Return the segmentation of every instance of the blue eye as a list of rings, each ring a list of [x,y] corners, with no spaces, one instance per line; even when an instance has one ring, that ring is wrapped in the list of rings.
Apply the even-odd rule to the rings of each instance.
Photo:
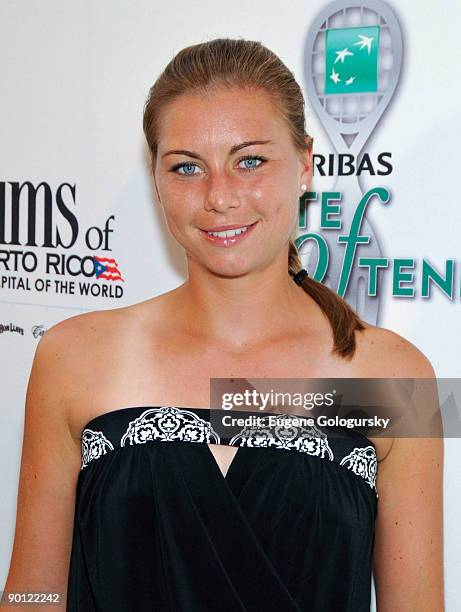
[[[266,158],[258,156],[248,155],[239,159],[238,164],[244,162],[245,166],[239,168],[245,171],[252,171],[256,169],[266,161]],[[193,176],[200,173],[194,171],[194,169],[199,167],[196,163],[192,162],[182,162],[175,165],[171,168],[171,171],[184,176]]]
[[[186,171],[177,173],[191,176],[197,173],[189,171],[191,168],[192,170],[197,167],[195,163],[189,162],[179,164],[175,165],[171,170],[176,171],[180,169],[184,169]]]
[[[239,162],[244,162],[246,166],[247,167],[241,168],[248,171],[250,171],[254,170],[258,167],[265,161],[266,161],[265,158],[258,156],[253,156],[249,155],[240,159]],[[260,162],[256,164],[255,162]]]

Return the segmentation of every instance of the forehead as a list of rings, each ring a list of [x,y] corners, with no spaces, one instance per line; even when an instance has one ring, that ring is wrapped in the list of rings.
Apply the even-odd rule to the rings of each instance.
[[[162,110],[159,126],[159,148],[175,145],[214,144],[233,145],[237,140],[264,139],[281,139],[289,137],[289,131],[278,108],[272,100],[268,93],[261,89],[251,91],[239,88],[225,89],[221,88],[205,94],[182,94]]]

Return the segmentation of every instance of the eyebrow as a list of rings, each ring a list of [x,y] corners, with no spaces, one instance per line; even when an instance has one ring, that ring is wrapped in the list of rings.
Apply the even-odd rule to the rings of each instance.
[[[236,145],[232,146],[229,152],[230,155],[243,148],[253,145],[259,145],[270,144],[274,142],[271,140],[255,140],[251,141],[246,141]],[[195,152],[181,149],[173,149],[175,150],[170,150],[163,154],[162,158],[168,155],[173,154],[179,154],[188,156],[193,158],[202,159],[201,156],[196,153]]]

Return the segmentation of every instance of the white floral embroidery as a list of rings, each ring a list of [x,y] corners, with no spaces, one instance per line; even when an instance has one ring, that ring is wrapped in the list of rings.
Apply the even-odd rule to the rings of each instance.
[[[327,436],[315,426],[295,426],[291,423],[292,417],[289,415],[277,415],[277,421],[286,420],[287,424],[260,426],[249,426],[242,429],[240,433],[234,436],[230,441],[230,445],[237,444],[241,446],[256,447],[271,447],[295,450],[319,457],[323,458],[327,455],[328,460],[333,460],[334,456],[329,444]],[[262,417],[262,423],[264,419],[269,417]]]
[[[171,441],[176,440],[194,442],[221,443],[218,435],[212,428],[210,423],[189,410],[168,406],[145,410],[138,418],[130,422],[120,442],[121,446],[144,443],[151,440]]]
[[[352,470],[357,475],[363,477],[370,487],[376,491],[377,459],[375,448],[370,445],[365,447],[356,447],[347,455],[341,460],[340,465]]]
[[[120,446],[140,444],[153,440],[170,441],[176,440],[190,442],[221,444],[220,436],[211,428],[211,423],[190,410],[168,406],[145,409],[139,417],[130,422],[120,441]],[[278,421],[287,419],[286,423],[274,425],[264,424],[264,420],[270,417],[262,417],[263,426],[247,426],[229,440],[229,445],[253,447],[273,447],[299,451],[332,461],[334,456],[326,434],[315,426],[294,426],[289,415],[277,415]],[[376,449],[369,445],[365,447],[354,447],[352,451],[341,459],[339,465],[348,469],[365,480],[378,497],[376,486],[377,464]],[[101,457],[115,448],[103,432],[85,428],[82,433],[82,469],[92,461]]]
[[[109,450],[114,450],[112,443],[106,438],[103,432],[89,429],[84,429],[82,433],[81,445],[82,451],[82,461],[81,470],[88,465],[90,461],[100,458],[103,455]]]

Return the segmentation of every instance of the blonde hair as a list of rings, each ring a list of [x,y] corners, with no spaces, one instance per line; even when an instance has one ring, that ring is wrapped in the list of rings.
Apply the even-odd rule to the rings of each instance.
[[[157,156],[159,126],[162,110],[179,96],[186,93],[209,93],[213,88],[234,87],[252,90],[262,89],[268,94],[283,117],[290,131],[294,146],[301,152],[311,148],[313,139],[305,132],[304,96],[292,73],[276,54],[257,41],[241,39],[219,38],[184,48],[178,52],[168,64],[150,89],[144,108],[143,129],[153,160]],[[346,301],[336,293],[311,277],[305,277],[299,285],[320,307],[328,319],[332,329],[334,345],[333,351],[341,357],[351,359],[356,349],[355,331],[365,330],[362,320]],[[295,242],[289,240],[288,272],[292,277],[303,268]]]

